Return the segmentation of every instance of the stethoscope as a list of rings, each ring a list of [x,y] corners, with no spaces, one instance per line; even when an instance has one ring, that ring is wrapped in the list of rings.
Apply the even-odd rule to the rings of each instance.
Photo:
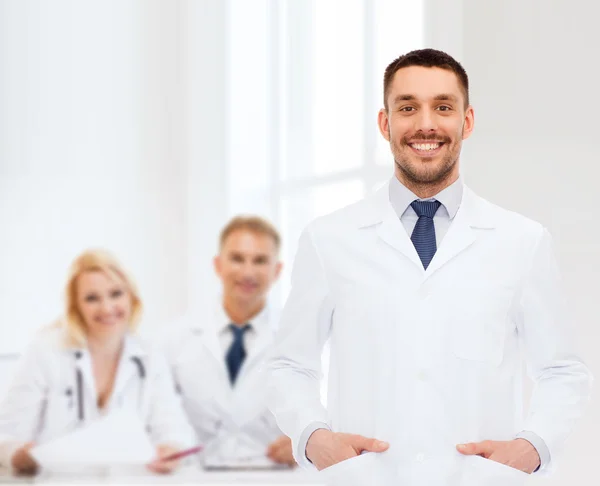
[[[75,376],[76,380],[77,409],[78,419],[80,422],[84,422],[85,416],[83,391],[83,375],[80,368],[76,366]],[[146,376],[146,372],[145,367],[141,359],[134,355],[131,360],[136,366],[140,380],[144,380]],[[76,361],[82,358],[82,351],[76,351],[74,354]],[[73,392],[72,388],[69,388],[65,391],[67,396],[72,399]]]

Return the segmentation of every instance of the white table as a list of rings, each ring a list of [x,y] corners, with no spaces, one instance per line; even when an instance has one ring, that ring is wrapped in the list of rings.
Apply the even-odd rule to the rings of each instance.
[[[92,474],[78,473],[43,473],[35,477],[13,477],[6,471],[0,472],[0,484],[63,484],[67,485],[82,484],[87,486],[96,485],[130,485],[153,484],[197,484],[205,486],[225,486],[229,485],[242,486],[248,485],[289,486],[299,485],[308,486],[322,486],[315,476],[299,469],[288,471],[240,471],[222,472],[204,471],[198,468],[187,468],[170,475],[156,475],[149,472],[141,471],[130,472],[118,470],[103,471]]]

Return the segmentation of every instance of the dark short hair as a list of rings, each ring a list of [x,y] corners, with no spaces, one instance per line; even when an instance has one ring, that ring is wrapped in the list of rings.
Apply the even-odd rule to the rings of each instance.
[[[273,239],[277,251],[279,251],[281,244],[281,238],[279,233],[273,225],[263,218],[253,215],[242,215],[232,218],[222,230],[219,239],[219,245],[222,249],[229,235],[238,230],[243,230],[258,234],[267,236]]]
[[[414,50],[399,57],[389,64],[385,70],[384,79],[384,88],[383,92],[385,109],[388,110],[388,105],[387,100],[389,88],[395,74],[400,69],[412,66],[435,67],[447,70],[455,73],[459,81],[465,97],[465,107],[469,105],[469,83],[467,73],[459,62],[445,52],[433,49],[427,48],[428,49]]]

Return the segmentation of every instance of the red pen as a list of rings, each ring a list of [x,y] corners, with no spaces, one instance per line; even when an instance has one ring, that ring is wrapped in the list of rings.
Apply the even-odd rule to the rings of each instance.
[[[187,456],[195,454],[203,450],[203,446],[197,446],[192,448],[181,451],[162,458],[160,458],[160,462],[166,462],[180,459]]]

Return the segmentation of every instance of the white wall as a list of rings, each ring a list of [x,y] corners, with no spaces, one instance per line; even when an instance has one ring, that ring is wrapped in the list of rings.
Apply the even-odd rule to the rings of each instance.
[[[181,47],[182,71],[181,87],[184,101],[184,129],[183,151],[186,171],[185,184],[181,189],[186,195],[185,217],[186,225],[186,239],[185,243],[186,261],[185,276],[188,311],[208,306],[220,288],[212,267],[212,258],[216,252],[218,234],[228,215],[230,189],[227,183],[228,159],[227,112],[228,72],[227,68],[228,2],[221,0],[182,0],[181,5],[181,28],[183,43]]]
[[[226,212],[225,165],[225,50],[227,2],[216,0],[189,1],[153,0],[0,0],[0,249],[0,356],[21,351],[34,331],[57,317],[62,310],[62,291],[68,265],[79,252],[88,247],[104,247],[114,251],[138,281],[146,308],[143,331],[152,333],[186,311],[189,305],[202,302],[214,287],[210,260],[214,252],[216,235]]]
[[[596,101],[600,77],[595,60],[600,38],[597,22],[600,7],[594,2],[579,0],[549,2],[538,0],[505,0],[498,2],[475,0],[452,1],[430,0],[427,8],[429,46],[446,49],[463,63],[470,77],[472,102],[476,116],[476,132],[466,143],[463,160],[467,182],[479,193],[491,200],[540,221],[548,227],[555,238],[583,356],[596,376],[600,377],[600,358],[597,351],[600,340],[597,305],[600,264],[597,186],[600,174],[596,144],[598,125]],[[572,437],[555,478],[542,484],[555,485],[597,485],[597,457],[600,432],[600,409],[598,400],[592,400],[588,413]]]

